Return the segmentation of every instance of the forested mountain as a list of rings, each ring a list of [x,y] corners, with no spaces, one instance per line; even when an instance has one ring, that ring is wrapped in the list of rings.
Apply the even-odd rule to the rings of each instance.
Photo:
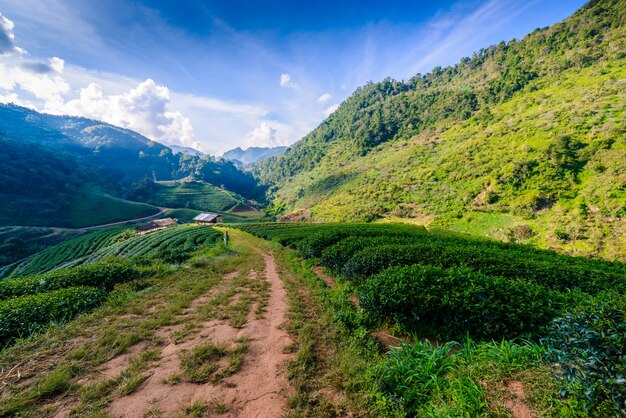
[[[123,200],[131,189],[135,191],[149,180],[172,180],[186,178],[201,180],[232,191],[249,199],[262,199],[264,189],[259,187],[251,174],[240,171],[230,162],[195,155],[175,154],[168,148],[133,131],[90,119],[65,116],[52,116],[14,105],[0,105],[0,220],[0,225],[81,226],[148,215],[158,211],[155,207]]]
[[[591,1],[562,23],[535,31],[523,38],[486,47],[451,67],[433,69],[429,74],[415,76],[408,81],[385,80],[360,87],[339,109],[285,153],[260,164],[256,174],[271,187],[270,194],[277,214],[302,214],[315,220],[372,220],[387,218],[442,225],[459,230],[565,249],[574,252],[614,257],[622,255],[626,240],[626,2],[622,0]]]
[[[276,147],[250,147],[244,150],[239,147],[228,151],[223,154],[224,159],[232,161],[238,161],[245,165],[253,164],[259,162],[266,160],[271,157],[281,155],[288,148],[285,146],[278,146]]]

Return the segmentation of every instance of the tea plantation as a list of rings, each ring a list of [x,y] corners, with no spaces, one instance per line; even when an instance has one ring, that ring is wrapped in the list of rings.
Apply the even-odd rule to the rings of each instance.
[[[190,251],[205,243],[213,243],[220,233],[208,227],[178,226],[179,227],[155,231],[145,235],[135,235],[132,230],[120,228],[95,232],[70,240],[49,249],[18,265],[12,273],[12,277],[38,274],[62,267],[69,267],[85,263],[91,263],[111,257],[138,258],[137,257],[172,259],[176,257],[180,258]]]
[[[441,361],[451,367],[467,355],[498,352],[520,369],[531,366],[550,370],[550,362],[559,364],[557,375],[562,387],[562,395],[575,397],[580,408],[593,416],[623,416],[626,388],[626,264],[602,260],[567,256],[526,246],[400,224],[327,224],[267,223],[238,225],[244,231],[294,249],[312,264],[322,265],[338,279],[338,287],[358,296],[357,309],[352,313],[337,301],[337,316],[349,328],[363,332],[387,329],[399,336],[410,336],[416,343],[406,344],[383,362],[382,371],[384,402],[401,415],[418,416],[478,416],[475,401],[469,409],[445,409],[458,403],[474,389],[481,393],[483,389],[465,375],[455,375],[454,382],[442,383],[454,374],[444,368],[437,371],[422,370],[430,360],[442,355]],[[434,379],[444,379],[431,397],[416,399],[415,392],[429,392]],[[425,339],[450,342],[444,346],[418,342]],[[467,362],[466,367],[476,367],[480,360]],[[462,387],[461,392],[447,393],[454,387]],[[500,359],[492,366],[497,369],[503,367]]]
[[[92,233],[60,244],[39,254],[17,268],[12,277],[0,280],[0,347],[7,345],[17,338],[25,337],[49,323],[68,320],[101,304],[116,287],[125,283],[134,282],[153,273],[153,263],[179,263],[190,257],[193,252],[203,248],[213,247],[221,239],[221,233],[209,227],[179,226],[137,236],[130,230],[116,229]]]

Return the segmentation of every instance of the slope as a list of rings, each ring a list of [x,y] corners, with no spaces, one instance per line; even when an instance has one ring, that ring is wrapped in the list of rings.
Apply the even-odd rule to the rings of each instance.
[[[189,177],[209,183],[212,190],[218,187],[230,190],[249,199],[261,199],[264,193],[251,174],[240,171],[230,162],[207,157],[178,154],[174,155],[170,149],[135,132],[91,119],[43,114],[23,107],[0,104],[0,225],[80,227],[126,220],[153,214],[159,210],[153,206],[123,200],[147,182],[175,180]],[[212,196],[217,198],[213,206],[222,206],[229,191],[204,196],[206,202]],[[187,207],[191,202],[184,202],[175,207]],[[230,207],[238,203],[230,198]]]
[[[522,40],[490,46],[453,67],[433,69],[431,73],[403,82],[389,80],[361,87],[315,130],[280,156],[261,164],[256,174],[265,182],[272,185],[271,194],[277,213],[300,213],[317,220],[373,220],[387,218],[440,225],[504,239],[530,242],[580,253],[623,258],[626,241],[626,177],[625,107],[624,86],[626,78],[625,1],[592,1],[562,23],[530,33]]]

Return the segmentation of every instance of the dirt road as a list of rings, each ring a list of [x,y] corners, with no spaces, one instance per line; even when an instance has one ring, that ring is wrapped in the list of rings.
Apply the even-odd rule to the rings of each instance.
[[[149,372],[151,376],[132,394],[114,399],[107,412],[116,417],[171,416],[179,414],[187,408],[186,414],[192,415],[193,408],[199,409],[206,408],[206,416],[215,411],[224,417],[279,417],[287,411],[287,399],[290,389],[286,374],[286,363],[291,355],[284,353],[292,341],[284,328],[288,306],[286,292],[276,268],[276,262],[271,254],[256,250],[263,256],[264,268],[261,272],[251,271],[247,273],[251,282],[261,279],[269,283],[269,292],[262,315],[255,313],[254,305],[248,311],[245,326],[237,328],[232,326],[226,320],[213,319],[200,322],[192,338],[177,343],[173,336],[184,328],[185,323],[157,330],[157,335],[169,342],[161,349],[160,357]],[[211,343],[228,347],[234,347],[244,340],[248,346],[240,368],[232,375],[202,383],[194,383],[180,376],[181,359],[199,345]],[[213,299],[219,297],[219,289],[213,289],[208,293],[194,300],[186,313],[192,321],[196,312],[200,312]],[[115,375],[126,367],[127,358],[119,357],[110,361],[103,369],[103,373]],[[242,280],[236,271],[222,278],[224,287]],[[234,293],[227,303],[236,305],[241,297]],[[223,367],[224,358],[216,363],[216,368]],[[139,345],[134,351],[143,349]]]

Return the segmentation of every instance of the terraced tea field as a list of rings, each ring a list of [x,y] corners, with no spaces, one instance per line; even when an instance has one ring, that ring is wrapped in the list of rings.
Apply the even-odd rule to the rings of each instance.
[[[333,308],[339,320],[359,334],[371,333],[402,347],[382,362],[382,395],[388,402],[385,414],[416,416],[484,416],[498,401],[488,389],[513,380],[530,390],[553,392],[555,402],[557,385],[570,397],[601,416],[607,411],[620,414],[624,405],[624,364],[626,320],[626,264],[582,257],[569,257],[550,251],[444,231],[427,231],[423,228],[397,224],[267,224],[241,224],[240,229],[295,249],[301,256],[327,269],[319,275],[336,288]],[[548,404],[536,404],[534,414],[553,414]],[[523,378],[510,371],[534,369],[535,375]],[[537,387],[537,375],[552,383],[553,388]],[[557,379],[550,377],[550,361],[559,364]],[[504,404],[498,413],[513,413]],[[475,371],[477,367],[495,368],[490,371]],[[359,304],[356,311],[346,300]],[[499,358],[510,355],[520,356],[514,359]],[[475,360],[467,362],[467,356],[476,356]],[[492,356],[488,362],[480,356]]]

